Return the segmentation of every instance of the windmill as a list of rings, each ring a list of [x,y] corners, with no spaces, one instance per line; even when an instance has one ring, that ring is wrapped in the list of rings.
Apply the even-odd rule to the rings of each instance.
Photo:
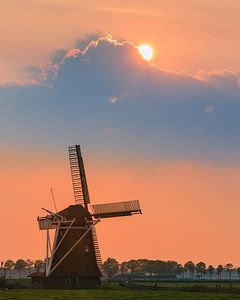
[[[37,217],[40,230],[46,231],[46,249],[45,272],[31,274],[33,284],[49,287],[58,288],[76,288],[96,286],[100,284],[101,270],[102,262],[95,227],[102,219],[125,216],[130,216],[134,214],[140,214],[141,212],[139,200],[128,201],[102,204],[90,205],[90,200],[84,166],[80,145],[68,146],[71,173],[75,203],[64,209],[58,212],[54,212],[44,209],[47,214],[43,217]],[[51,242],[50,233],[50,229],[55,231],[53,243]]]

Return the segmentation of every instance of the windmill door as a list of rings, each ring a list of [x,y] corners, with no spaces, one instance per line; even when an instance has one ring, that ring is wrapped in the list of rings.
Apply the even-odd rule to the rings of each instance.
[[[78,284],[78,277],[76,272],[72,273],[71,272],[70,280],[70,284],[73,285],[73,286]]]

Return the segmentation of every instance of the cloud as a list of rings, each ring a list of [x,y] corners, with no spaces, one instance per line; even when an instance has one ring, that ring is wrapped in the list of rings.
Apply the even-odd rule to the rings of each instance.
[[[36,84],[29,84],[5,86],[0,88],[0,118],[1,122],[0,139],[1,146],[34,147],[45,147],[49,145],[57,147],[82,141],[91,145],[97,151],[125,151],[127,155],[140,155],[161,159],[187,159],[220,161],[233,159],[233,155],[240,147],[238,136],[240,105],[240,92],[237,73],[225,70],[206,73],[200,72],[195,76],[162,69],[160,66],[146,62],[139,54],[136,47],[129,41],[118,41],[109,35],[89,42],[85,48],[76,48],[65,51],[58,51],[48,64],[29,70],[28,80]],[[115,128],[109,141],[108,128]],[[212,113],[212,118],[207,117]],[[86,38],[82,44],[86,44]]]
[[[197,79],[201,80],[206,84],[222,90],[229,90],[234,89],[232,90],[238,89],[239,91],[240,85],[240,74],[234,71],[228,70],[214,70],[208,73],[204,72],[199,72],[196,77]]]
[[[210,114],[211,113],[215,110],[214,109],[212,106],[209,106],[205,108],[205,111]]]
[[[72,49],[68,51],[67,51],[65,55],[64,55],[66,58],[71,57],[76,57],[82,52],[78,49]]]
[[[117,102],[118,100],[119,99],[115,96],[111,96],[113,97],[110,97],[109,102],[112,103],[112,104]]]
[[[179,94],[189,95],[192,99],[193,93],[200,95],[206,93],[208,95],[215,90],[215,92],[225,90],[228,92],[232,89],[239,91],[239,74],[233,71],[225,70],[215,70],[208,73],[200,71],[196,76],[192,76],[183,72],[176,72],[162,69],[158,66],[144,61],[137,52],[137,47],[127,41],[119,42],[110,35],[89,42],[89,43],[83,50],[76,48],[66,51],[63,57],[58,58],[58,61],[52,61],[42,69],[39,76],[47,83],[51,78],[55,80],[56,74],[59,71],[57,80],[61,80],[66,74],[73,77],[72,82],[81,75],[83,84],[84,79],[88,79],[85,75],[92,73],[92,81],[100,82],[104,81],[105,85],[101,87],[107,89],[107,82],[109,82],[109,89],[114,86],[121,87],[123,93],[133,93],[137,94],[138,90],[144,93],[151,89],[151,99],[158,98],[160,101],[164,94],[168,97],[179,97]],[[87,69],[87,72],[84,76],[83,71]],[[67,78],[63,78],[67,84]],[[91,84],[90,80],[87,84]]]

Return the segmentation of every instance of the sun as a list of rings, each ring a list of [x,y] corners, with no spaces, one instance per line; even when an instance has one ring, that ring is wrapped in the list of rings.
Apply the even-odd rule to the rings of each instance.
[[[138,46],[138,50],[141,55],[143,58],[144,59],[148,61],[150,61],[152,59],[153,55],[153,50],[150,46],[146,44],[141,44],[143,45]]]

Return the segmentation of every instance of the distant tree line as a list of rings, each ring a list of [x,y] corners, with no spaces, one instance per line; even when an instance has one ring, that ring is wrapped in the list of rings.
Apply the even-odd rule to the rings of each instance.
[[[27,270],[29,275],[32,272],[39,272],[43,271],[45,266],[44,261],[39,259],[34,261],[34,260],[29,259],[23,260],[25,259],[18,259],[15,261],[9,259],[4,262],[1,262],[1,274],[0,276],[6,276],[7,274],[10,279],[13,272],[13,271],[17,271],[18,273],[19,278],[21,278],[23,273],[26,273]]]
[[[103,264],[103,269],[109,280],[116,278],[126,278],[155,277],[163,279],[188,279],[209,280],[216,279],[221,280],[224,274],[225,278],[231,280],[234,273],[236,279],[240,279],[240,267],[234,268],[233,264],[229,263],[225,265],[221,265],[221,264],[216,267],[212,265],[208,265],[201,261],[195,264],[193,261],[189,261],[184,264],[183,265],[175,261],[170,261],[154,260],[144,259],[130,260],[125,262],[119,263],[116,259],[112,258],[108,258]]]
[[[184,264],[181,264],[175,261],[168,260],[168,261],[159,260],[139,259],[134,260],[134,259],[120,263],[115,258],[108,258],[103,264],[103,269],[105,274],[110,281],[114,279],[129,279],[151,277],[162,279],[181,279],[183,280],[188,279],[209,280],[216,279],[220,280],[224,277],[230,280],[234,278],[240,280],[240,267],[234,267],[233,264],[229,263],[225,265],[219,265],[216,267],[209,265],[201,261],[195,264],[193,261],[189,261]],[[18,259],[15,261],[9,259],[4,262],[1,262],[0,273],[0,277],[7,275],[10,279],[13,273],[20,278],[33,272],[43,272],[45,268],[45,264],[44,260]]]

